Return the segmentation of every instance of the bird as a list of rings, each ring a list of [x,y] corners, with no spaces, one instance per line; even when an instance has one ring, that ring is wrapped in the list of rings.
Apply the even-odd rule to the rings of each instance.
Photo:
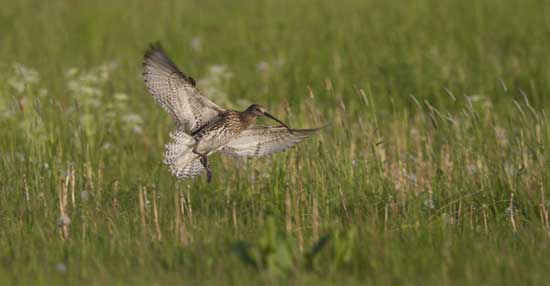
[[[252,104],[243,111],[232,110],[223,108],[214,103],[199,91],[194,79],[180,70],[168,56],[161,45],[157,42],[150,45],[144,55],[142,76],[146,87],[155,100],[170,116],[176,125],[176,129],[169,133],[171,141],[165,145],[164,163],[169,165],[171,174],[180,180],[196,177],[206,171],[208,184],[212,179],[212,174],[207,157],[218,151],[224,154],[234,157],[259,157],[273,154],[287,149],[299,143],[319,131],[322,128],[298,129],[293,129],[277,118],[269,113],[260,104]],[[281,124],[276,126],[255,125],[256,119],[265,116]]]

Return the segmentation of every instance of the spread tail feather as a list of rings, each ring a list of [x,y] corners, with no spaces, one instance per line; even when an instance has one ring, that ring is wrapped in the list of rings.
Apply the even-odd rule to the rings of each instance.
[[[196,145],[196,141],[189,135],[182,131],[177,130],[170,133],[170,137],[174,140],[172,142],[165,145],[166,149],[164,163],[170,165],[171,173],[175,176],[180,179],[190,178],[201,174],[204,169],[204,167],[200,161],[200,157],[192,151]]]

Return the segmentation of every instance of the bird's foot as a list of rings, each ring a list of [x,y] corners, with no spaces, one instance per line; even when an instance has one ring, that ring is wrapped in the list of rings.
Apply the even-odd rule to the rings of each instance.
[[[212,173],[209,168],[206,169],[207,173],[207,183],[210,183],[212,180]]]
[[[208,163],[207,156],[201,155],[201,157],[200,161],[206,170],[207,174],[207,181],[209,184],[212,180],[212,173],[209,167],[208,168]]]

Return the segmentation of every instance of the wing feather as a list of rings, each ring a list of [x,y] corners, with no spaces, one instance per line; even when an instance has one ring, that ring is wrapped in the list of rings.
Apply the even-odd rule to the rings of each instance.
[[[181,72],[167,55],[159,44],[153,44],[145,54],[143,65],[143,77],[147,88],[162,108],[166,110],[179,127],[183,129],[186,133],[191,133],[202,126],[212,118],[225,111],[224,109],[218,106],[201,94],[195,85],[195,80]]]
[[[320,128],[312,129],[293,129],[292,134],[284,127],[260,126],[255,126],[243,131],[238,137],[233,139],[221,150],[223,153],[237,157],[259,157],[283,151],[301,142],[318,131]]]

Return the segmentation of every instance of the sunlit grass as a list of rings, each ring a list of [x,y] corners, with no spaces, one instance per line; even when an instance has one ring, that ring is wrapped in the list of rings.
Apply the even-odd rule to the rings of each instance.
[[[31,1],[8,2],[0,12],[0,131],[0,284],[144,284],[330,284],[419,285],[540,284],[547,280],[550,227],[548,220],[550,177],[550,129],[548,119],[550,17],[540,1],[437,2],[424,0],[408,3],[348,0],[336,3],[226,2],[135,1],[130,4],[119,1],[35,3]],[[201,90],[220,105],[241,110],[251,103],[259,103],[294,127],[326,126],[319,134],[290,151],[267,158],[241,161],[215,154],[211,159],[214,181],[207,185],[205,176],[189,181],[176,181],[162,163],[162,152],[174,125],[146,91],[140,76],[142,53],[150,42],[159,40],[180,67],[196,79]]]

